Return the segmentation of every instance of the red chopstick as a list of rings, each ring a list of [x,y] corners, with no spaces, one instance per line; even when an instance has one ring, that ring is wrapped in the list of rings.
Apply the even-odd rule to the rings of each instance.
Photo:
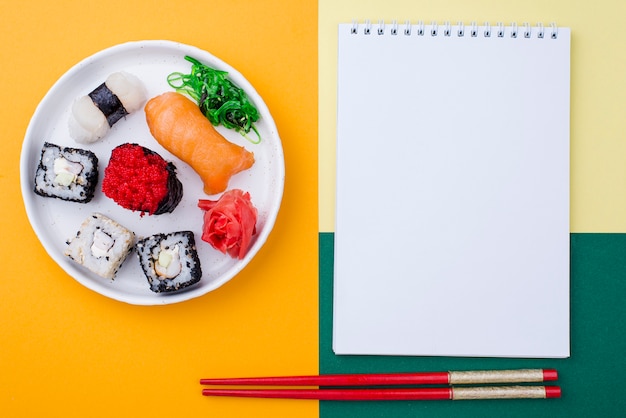
[[[451,371],[445,372],[399,373],[371,374],[337,374],[314,376],[289,376],[267,377],[231,378],[208,378],[199,380],[202,385],[250,385],[271,386],[275,385],[286,386],[356,386],[379,385],[442,385],[475,384],[531,383],[558,380],[558,372],[553,369],[519,369],[516,370]]]
[[[405,389],[203,389],[202,394],[206,396],[228,396],[266,398],[301,399],[351,401],[380,400],[462,400],[495,399],[534,399],[557,398],[561,396],[561,389],[557,386],[503,386],[497,387],[482,386],[478,387],[452,387]]]
[[[222,378],[200,379],[202,385],[320,386],[316,389],[292,388],[282,389],[240,389],[206,388],[201,391],[204,396],[223,396],[331,400],[447,400],[492,399],[557,398],[561,396],[561,389],[557,386],[539,386],[535,385],[515,386],[455,386],[423,388],[322,388],[327,387],[356,386],[361,387],[369,385],[385,386],[390,385],[450,385],[532,383],[557,380],[559,374],[553,369],[521,369],[511,370],[456,371],[444,372],[365,374],[338,374],[315,376],[287,376],[240,378]]]

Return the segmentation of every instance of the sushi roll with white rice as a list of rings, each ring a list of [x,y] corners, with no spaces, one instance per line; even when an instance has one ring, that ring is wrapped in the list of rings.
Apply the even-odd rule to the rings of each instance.
[[[92,213],[82,224],[74,238],[67,242],[68,246],[64,255],[96,274],[106,279],[113,279],[124,261],[132,250],[135,239],[134,233],[111,219],[99,213]]]
[[[79,143],[92,143],[103,137],[118,120],[139,109],[145,101],[147,93],[143,84],[137,77],[124,71],[120,71],[112,74],[99,86],[90,93],[75,100],[72,105],[68,124],[71,137]]]
[[[36,194],[46,197],[52,197],[74,202],[87,203],[93,198],[99,175],[98,170],[98,158],[93,152],[77,148],[63,147],[47,142],[43,146],[39,163],[35,175],[35,181],[34,190]]]
[[[202,275],[200,263],[196,248],[193,232],[189,231],[180,231],[167,234],[156,234],[138,241],[136,247],[140,264],[147,279],[151,290],[156,293],[171,292],[185,288],[199,282]]]

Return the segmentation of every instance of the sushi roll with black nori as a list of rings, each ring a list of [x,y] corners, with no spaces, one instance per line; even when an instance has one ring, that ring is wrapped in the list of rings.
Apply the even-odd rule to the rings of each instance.
[[[112,151],[108,166],[105,168],[102,189],[104,194],[115,201],[118,205],[131,210],[156,215],[172,212],[182,199],[183,191],[183,186],[176,176],[176,168],[173,163],[165,161],[159,154],[143,146],[128,143],[117,146]]]
[[[131,231],[113,220],[99,213],[92,213],[82,224],[75,237],[67,242],[68,246],[64,255],[96,274],[106,279],[113,279],[124,261],[132,250],[136,235]]]
[[[36,194],[46,197],[52,197],[74,202],[87,203],[93,198],[99,175],[98,170],[98,158],[93,152],[86,150],[61,146],[46,142],[42,148],[40,160],[35,175],[35,181],[34,190]]]
[[[143,84],[137,77],[124,71],[111,73],[104,83],[97,87],[87,95],[80,97],[73,102],[68,123],[71,138],[80,143],[92,143],[103,137],[118,120],[139,109],[145,101],[147,93]]]
[[[152,291],[156,293],[173,292],[190,286],[200,281],[202,275],[199,257],[198,258],[193,231],[180,231],[167,234],[159,233],[138,241],[136,246],[140,264]]]

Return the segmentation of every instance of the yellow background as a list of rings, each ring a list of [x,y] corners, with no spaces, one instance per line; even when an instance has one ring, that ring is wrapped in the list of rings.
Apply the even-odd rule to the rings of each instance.
[[[319,5],[320,159],[326,163],[320,167],[320,231],[333,231],[334,179],[335,99],[337,35],[337,23],[369,19],[375,24],[380,18],[390,23],[394,18],[403,23],[407,18],[416,24],[418,20],[456,23],[487,22],[547,24],[552,22],[571,28],[571,202],[571,232],[626,232],[626,119],[624,115],[626,92],[626,56],[623,52],[626,41],[623,19],[626,15],[626,2],[618,0],[517,0],[513,1],[475,0],[412,1],[408,0],[320,0]],[[537,100],[551,100],[548,96]]]
[[[317,416],[317,402],[305,403],[201,397],[200,377],[311,373],[317,373],[317,63],[316,2],[270,1],[110,1],[94,2],[78,0],[18,2],[2,0],[0,4],[0,64],[0,112],[2,149],[1,192],[1,244],[2,263],[0,307],[0,416],[5,417],[167,417],[240,417]],[[55,81],[75,63],[102,49],[128,40],[169,39],[201,47],[238,69],[258,90],[273,114],[283,142],[286,162],[286,181],[283,203],[274,230],[260,253],[242,273],[220,289],[195,300],[171,306],[139,307],[113,301],[83,287],[66,274],[48,257],[28,223],[19,190],[19,154],[24,133],[37,104]]]

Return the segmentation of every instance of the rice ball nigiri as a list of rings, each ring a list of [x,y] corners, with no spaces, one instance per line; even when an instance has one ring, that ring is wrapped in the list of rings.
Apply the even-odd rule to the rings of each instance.
[[[110,74],[106,81],[92,91],[87,95],[79,97],[73,102],[68,123],[70,135],[76,142],[85,144],[92,143],[105,136],[113,125],[119,120],[129,114],[141,108],[146,99],[146,90],[142,82],[135,75],[121,71]]]
[[[167,150],[191,166],[203,181],[204,192],[209,195],[217,194],[225,191],[232,176],[251,167],[255,162],[253,153],[248,151],[243,147],[230,142],[219,133],[202,113],[196,103],[179,93],[173,92],[167,92],[150,99],[145,106],[146,120],[152,136]]]

